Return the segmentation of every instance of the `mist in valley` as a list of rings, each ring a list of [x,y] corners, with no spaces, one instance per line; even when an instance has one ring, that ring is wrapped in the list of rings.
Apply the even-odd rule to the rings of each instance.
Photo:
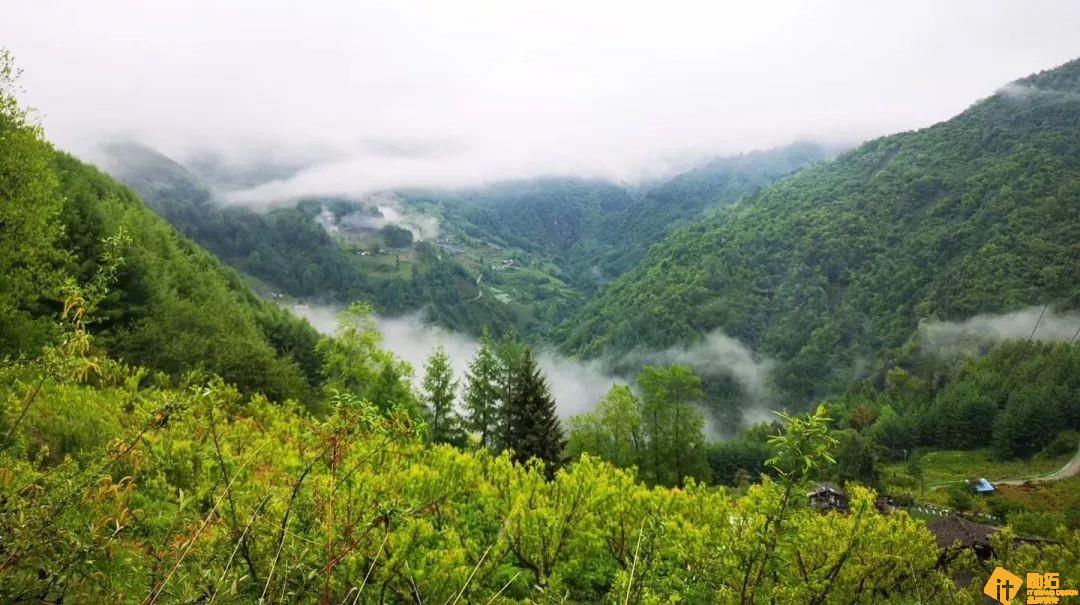
[[[1062,313],[1048,306],[1036,305],[1012,312],[1000,314],[980,314],[964,320],[951,322],[927,321],[920,326],[918,337],[922,352],[945,358],[953,358],[983,354],[995,345],[1006,340],[1032,340],[1045,343],[1062,342],[1073,342],[1080,339],[1080,315],[1069,312]]]
[[[736,403],[741,420],[736,425],[724,424],[708,411],[708,400],[702,408],[706,418],[706,432],[711,440],[723,440],[752,425],[776,420],[770,380],[776,365],[774,360],[756,353],[744,344],[716,329],[695,342],[659,350],[639,348],[618,356],[587,360],[568,357],[548,347],[534,348],[535,356],[558,406],[559,416],[565,420],[591,410],[615,384],[632,384],[638,370],[645,365],[663,366],[676,364],[688,366],[705,380],[732,380],[741,388]],[[1068,342],[1076,339],[1080,330],[1080,315],[1035,306],[1010,313],[975,316],[966,320],[953,322],[924,322],[917,337],[923,352],[947,359],[956,359],[983,353],[1002,341],[1031,339],[1041,342]],[[383,345],[412,366],[414,387],[420,387],[427,359],[437,346],[443,347],[449,356],[454,373],[463,388],[468,365],[479,348],[479,341],[473,337],[426,322],[419,312],[396,317],[375,316],[374,320],[383,338]],[[296,305],[291,309],[324,334],[333,334],[342,306]]]
[[[731,435],[744,425],[774,419],[768,408],[768,377],[774,363],[769,359],[761,360],[745,345],[719,331],[713,331],[698,343],[661,350],[637,349],[622,356],[588,360],[571,358],[546,347],[534,348],[536,360],[543,373],[563,419],[592,410],[598,401],[616,384],[632,384],[637,371],[644,365],[664,366],[674,364],[687,365],[704,378],[730,377],[743,388],[743,395],[738,405],[743,413],[742,426],[723,426],[707,414],[707,431],[714,440]],[[420,388],[425,364],[435,347],[442,346],[449,356],[456,378],[464,385],[465,371],[479,347],[478,339],[425,322],[420,313],[395,317],[375,316],[374,320],[383,338],[383,346],[412,366],[414,387]],[[293,312],[306,319],[321,333],[333,334],[341,307],[313,305],[291,306]]]

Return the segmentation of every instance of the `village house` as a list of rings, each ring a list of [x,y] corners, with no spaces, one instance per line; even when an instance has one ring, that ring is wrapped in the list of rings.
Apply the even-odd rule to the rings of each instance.
[[[937,545],[941,552],[938,564],[943,565],[954,558],[961,552],[965,550],[972,550],[980,560],[988,560],[993,554],[993,548],[989,537],[1001,529],[993,526],[973,522],[961,516],[955,514],[945,518],[933,520],[927,523],[927,528],[934,534]]]
[[[992,536],[999,531],[1000,527],[977,523],[957,514],[953,514],[947,517],[930,521],[925,525],[933,533],[940,552],[937,565],[941,569],[947,568],[948,564],[962,553],[970,549],[980,561],[986,561],[992,558],[995,554]],[[1012,545],[1029,544],[1040,546],[1057,542],[1036,536],[1025,535],[1012,537]],[[970,574],[962,573],[953,577],[954,583],[961,588],[971,583]]]
[[[807,495],[810,507],[824,512],[835,510],[841,512],[845,512],[849,510],[850,504],[848,496],[841,490],[832,484],[826,483],[821,483],[814,490],[810,491]]]

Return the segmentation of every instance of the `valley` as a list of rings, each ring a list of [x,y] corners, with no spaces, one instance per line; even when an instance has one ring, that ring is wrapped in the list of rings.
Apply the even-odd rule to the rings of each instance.
[[[767,15],[768,29],[723,32],[718,18],[693,47],[680,34],[653,48],[655,23],[599,44],[581,32],[611,27],[626,11],[521,14],[492,31],[481,25],[502,12],[375,11],[365,20],[339,16],[348,33],[313,28],[269,5],[243,14],[244,30],[213,30],[239,17],[145,25],[158,35],[120,37],[151,61],[134,80],[123,64],[78,66],[101,81],[68,78],[86,110],[26,94],[13,54],[0,48],[0,603],[63,603],[665,603],[1006,603],[991,574],[1055,574],[1065,589],[1080,585],[1080,58],[986,88],[1006,57],[1047,60],[1036,48],[972,60],[939,34],[941,60],[965,56],[967,80],[917,56],[894,74],[854,52],[824,61],[818,32],[845,43],[835,14],[798,53],[783,47],[813,15]],[[760,48],[781,49],[785,61],[728,64]],[[937,6],[932,12],[962,30],[978,19]],[[218,58],[235,60],[259,52],[212,86]],[[900,61],[886,33],[873,61]],[[35,67],[51,62],[21,33]],[[294,29],[304,34],[288,45],[274,37]],[[597,56],[619,69],[588,71]],[[293,51],[310,62],[288,72]],[[68,50],[56,73],[79,58]],[[39,114],[30,99],[52,102]]]

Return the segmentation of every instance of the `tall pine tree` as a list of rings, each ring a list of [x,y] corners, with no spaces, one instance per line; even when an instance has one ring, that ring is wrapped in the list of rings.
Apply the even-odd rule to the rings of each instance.
[[[454,407],[458,382],[454,379],[448,356],[441,344],[433,352],[426,365],[426,371],[423,381],[424,398],[428,408],[429,438],[433,443],[444,443],[463,444],[464,438],[459,417]]]
[[[479,435],[482,446],[493,448],[497,446],[501,416],[500,363],[492,350],[488,336],[485,330],[480,347],[470,364],[466,376],[466,389],[464,401],[466,428]]]
[[[513,371],[509,395],[504,408],[505,436],[505,446],[513,452],[513,457],[516,461],[525,462],[535,457],[544,462],[549,476],[560,466],[565,443],[561,426],[556,413],[556,405],[540,372],[529,347],[524,347]]]

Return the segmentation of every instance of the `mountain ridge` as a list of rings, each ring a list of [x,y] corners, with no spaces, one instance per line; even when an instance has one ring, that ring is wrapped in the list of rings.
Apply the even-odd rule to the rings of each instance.
[[[951,119],[923,129],[874,139],[824,165],[812,167],[774,184],[729,210],[678,232],[653,248],[643,263],[620,278],[558,329],[556,337],[567,351],[593,357],[607,350],[688,342],[717,327],[781,362],[779,388],[803,401],[824,395],[865,374],[854,368],[868,357],[878,363],[909,339],[922,319],[954,319],[982,313],[1008,311],[1032,304],[1080,305],[1076,209],[1080,188],[1080,61],[1075,61],[1016,81],[1035,90],[1017,93],[1008,86]],[[819,368],[847,368],[830,375]]]

